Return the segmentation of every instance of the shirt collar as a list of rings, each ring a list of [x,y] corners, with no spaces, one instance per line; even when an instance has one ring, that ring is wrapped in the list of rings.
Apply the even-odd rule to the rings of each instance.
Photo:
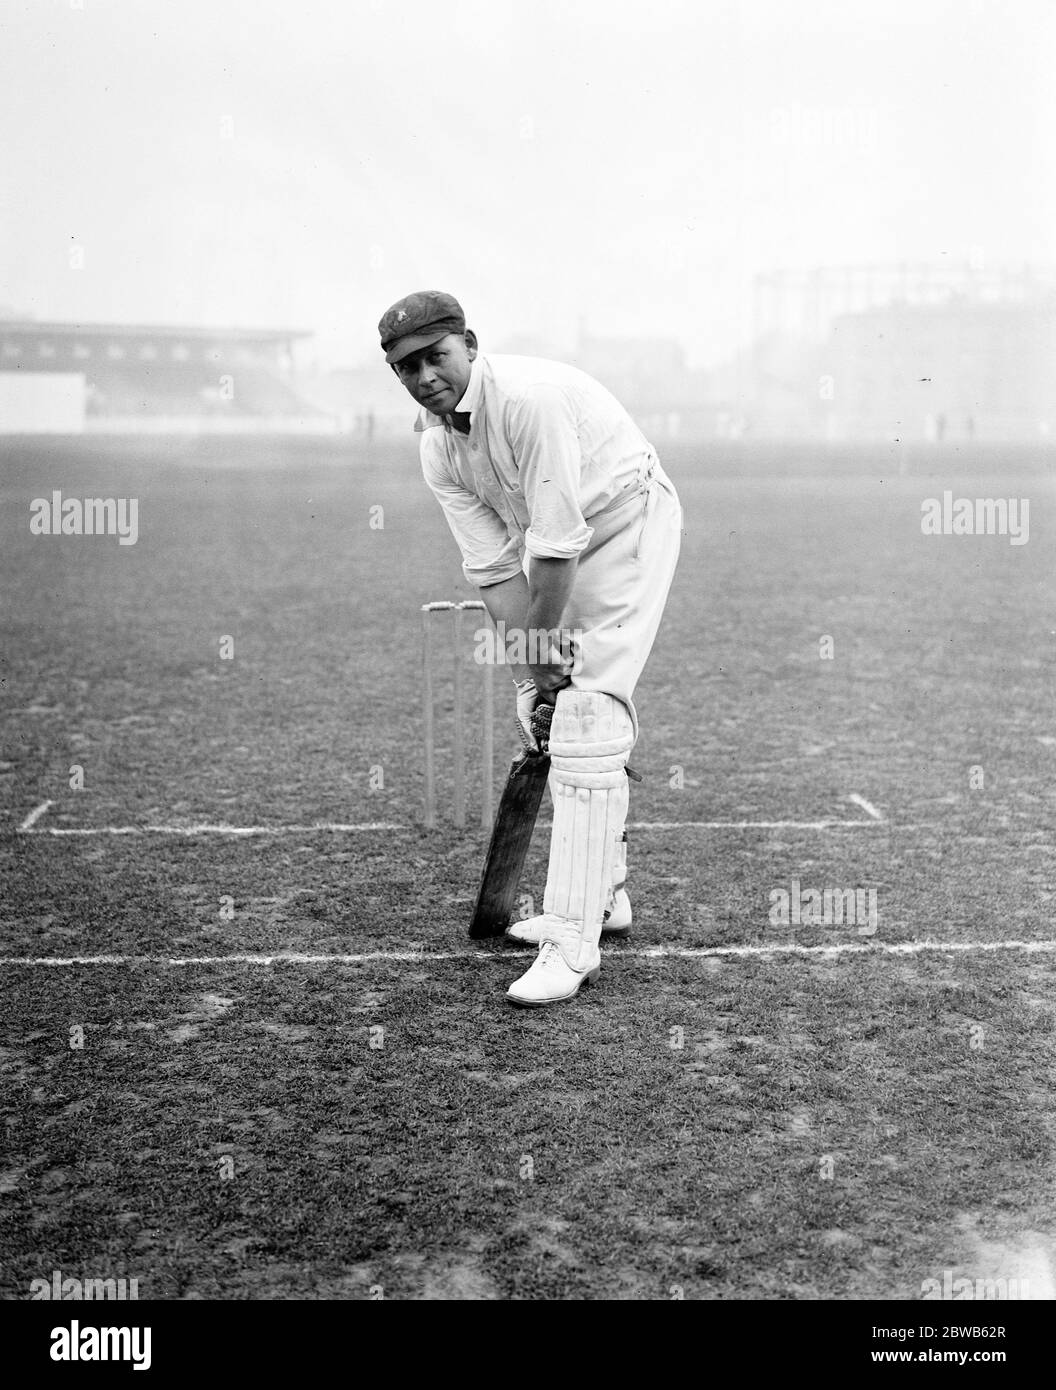
[[[458,413],[472,413],[479,407],[482,390],[482,379],[484,359],[480,352],[472,362],[469,382],[466,390],[461,400],[455,408]]]
[[[479,353],[471,365],[470,378],[465,393],[454,409],[460,413],[473,413],[479,408],[483,389],[484,355]],[[433,413],[421,407],[414,428],[414,432],[421,432],[429,428],[448,425],[447,417]]]

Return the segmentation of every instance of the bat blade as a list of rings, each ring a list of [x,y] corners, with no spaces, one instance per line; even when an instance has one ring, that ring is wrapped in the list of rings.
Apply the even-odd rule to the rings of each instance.
[[[550,760],[545,753],[526,753],[513,762],[500,802],[493,828],[469,933],[472,939],[481,939],[503,933],[510,921],[539,809],[547,782]]]

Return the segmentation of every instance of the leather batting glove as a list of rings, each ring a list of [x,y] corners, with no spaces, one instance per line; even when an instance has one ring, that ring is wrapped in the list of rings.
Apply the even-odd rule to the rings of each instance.
[[[542,722],[536,712],[539,705],[539,693],[534,681],[529,678],[516,683],[517,696],[516,713],[517,729],[522,745],[527,753],[539,753],[545,751],[539,732],[547,733],[549,728],[549,718],[545,718],[545,729],[536,728]]]

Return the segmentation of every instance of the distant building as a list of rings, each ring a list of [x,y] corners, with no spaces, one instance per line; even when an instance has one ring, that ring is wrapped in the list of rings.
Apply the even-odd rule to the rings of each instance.
[[[755,337],[750,366],[741,363],[739,385],[753,433],[774,433],[836,439],[1033,441],[1050,435],[1056,424],[1056,271],[1051,267],[985,267],[980,254],[967,264],[907,263],[775,271],[755,278],[753,309]]]
[[[41,432],[200,430],[283,430],[328,431],[336,427],[333,418],[306,401],[293,380],[293,345],[307,333],[290,330],[223,329],[196,326],[72,324],[0,319],[0,433]]]
[[[826,350],[820,355],[831,378],[831,433],[837,438],[1033,441],[1056,433],[1056,298],[1034,303],[1001,302],[987,303],[955,298],[939,304],[895,304],[837,318]]]

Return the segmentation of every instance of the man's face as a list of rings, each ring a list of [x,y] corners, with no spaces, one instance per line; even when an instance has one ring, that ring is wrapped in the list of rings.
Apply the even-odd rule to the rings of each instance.
[[[468,329],[465,335],[449,334],[435,343],[410,354],[393,365],[401,382],[416,401],[432,413],[447,414],[453,412],[469,385],[471,365],[477,354],[476,338]]]

